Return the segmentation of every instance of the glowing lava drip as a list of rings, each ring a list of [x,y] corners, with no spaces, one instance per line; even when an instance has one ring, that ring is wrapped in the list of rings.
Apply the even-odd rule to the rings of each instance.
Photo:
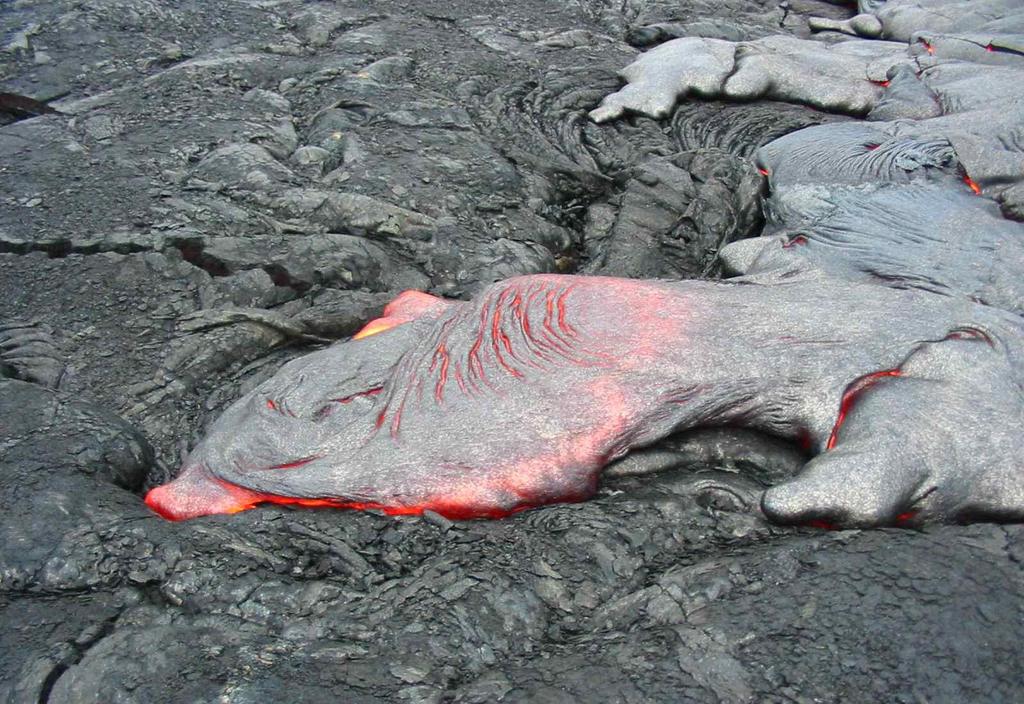
[[[497,519],[506,517],[548,502],[519,506],[506,510],[474,507],[441,501],[409,506],[395,506],[372,502],[345,501],[334,499],[317,499],[292,497],[252,491],[219,479],[214,479],[220,490],[230,500],[219,503],[215,512],[229,515],[246,511],[263,504],[267,504],[308,508],[328,508],[367,511],[377,510],[387,515],[421,515],[428,510],[453,520],[484,519]],[[145,502],[148,507],[163,518],[173,521],[186,520],[194,515],[174,510],[175,501],[169,501],[163,491],[167,487],[156,487],[146,494]],[[579,502],[587,497],[578,497]]]

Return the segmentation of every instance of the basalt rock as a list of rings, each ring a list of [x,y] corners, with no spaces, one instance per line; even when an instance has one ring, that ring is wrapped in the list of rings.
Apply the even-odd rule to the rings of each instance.
[[[65,363],[53,337],[53,331],[48,326],[34,322],[15,321],[0,324],[0,376],[21,379],[37,383],[50,388],[57,388],[66,370]]]
[[[865,523],[883,519],[935,484],[916,515],[895,514],[900,525],[946,517],[1006,519],[1012,478],[996,466],[1017,441],[999,434],[1013,413],[1003,313],[989,311],[993,348],[978,327],[898,351],[888,371],[855,387],[831,451],[734,425],[681,431],[609,463],[593,496],[488,521],[281,506],[170,523],[145,507],[144,491],[169,480],[230,405],[311,352],[359,330],[405,287],[456,300],[447,311],[477,304],[495,282],[519,275],[629,266],[632,273],[700,274],[718,246],[757,229],[763,203],[767,236],[725,246],[730,267],[757,272],[724,290],[820,285],[824,301],[871,288],[870,301],[932,300],[914,311],[992,309],[963,297],[1012,291],[1011,268],[983,262],[972,241],[1012,263],[1011,230],[995,219],[991,197],[1007,216],[1022,218],[1013,80],[992,78],[1018,60],[1009,24],[942,25],[934,5],[880,82],[869,114],[884,164],[847,132],[835,132],[836,169],[815,163],[824,131],[766,157],[771,142],[806,127],[853,122],[855,117],[772,100],[687,99],[658,121],[639,114],[597,125],[586,118],[641,47],[679,36],[745,43],[776,35],[807,39],[807,15],[848,20],[848,2],[707,0],[313,3],[157,3],[138,0],[7,2],[0,14],[0,91],[44,100],[56,110],[0,126],[0,320],[39,322],[9,332],[0,398],[0,700],[19,703],[254,701],[464,702],[1018,701],[1024,531],[1017,524],[931,525],[925,530],[826,531],[766,521],[761,504],[778,520]],[[423,318],[338,347],[380,351],[362,367],[380,372],[420,343]],[[882,217],[882,205],[934,211],[964,229],[943,247],[922,227]],[[883,233],[930,261],[928,279],[885,282],[864,269],[872,262],[903,277],[916,269]],[[527,450],[508,424],[479,431],[520,459]],[[55,390],[27,380],[37,359],[64,371]],[[801,245],[786,213],[822,228]],[[812,382],[782,358],[770,362],[797,385]],[[874,327],[889,332],[904,315],[888,306]],[[547,403],[582,405],[576,388]],[[353,413],[381,396],[334,404]],[[887,183],[857,183],[854,173],[887,175]],[[775,65],[814,69],[798,55]],[[425,425],[409,411],[400,432]],[[993,232],[977,233],[953,206]],[[18,343],[46,328],[48,340]]]

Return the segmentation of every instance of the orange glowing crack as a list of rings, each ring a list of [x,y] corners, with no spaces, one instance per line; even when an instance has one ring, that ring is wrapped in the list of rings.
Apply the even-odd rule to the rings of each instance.
[[[332,399],[333,402],[342,404],[346,404],[350,403],[357,398],[372,397],[380,394],[383,390],[383,386],[376,386],[378,387],[373,387],[364,391],[357,392],[341,398]]]
[[[435,354],[435,364],[436,362],[436,356],[440,354],[441,362],[439,377],[435,387],[435,398],[440,403],[443,399],[444,389],[447,382],[450,362],[450,358],[445,345],[442,343]],[[431,370],[434,369],[432,364]]]
[[[980,185],[976,182],[968,175],[964,174],[963,178],[963,182],[977,195],[981,195],[982,191]]]
[[[383,332],[399,325],[405,322],[387,318],[377,318],[368,323],[353,336],[352,340],[359,340]]]
[[[468,387],[461,371],[461,364],[457,361],[454,366],[454,377],[459,388],[463,395],[469,395]]]
[[[280,414],[288,416],[295,417],[295,413],[290,410],[285,402],[277,402],[272,399],[268,398],[265,404],[267,408]]]
[[[572,287],[565,287],[565,289],[558,298],[556,302],[557,311],[557,322],[560,329],[570,336],[577,336],[577,331],[566,321],[567,313],[565,304],[565,300],[570,292]]]
[[[545,341],[551,343],[550,347],[567,359],[578,361],[571,353],[571,348],[554,328],[555,308],[555,291],[548,291],[546,295],[545,304],[545,315],[543,323],[543,327],[545,334]]]
[[[826,445],[826,450],[832,450],[836,445],[839,431],[860,395],[886,377],[900,377],[902,373],[899,367],[893,369],[879,371],[862,376],[856,379],[848,385],[841,398],[839,413]],[[982,331],[971,328],[958,328],[946,335],[942,340],[971,339],[976,339],[992,345],[992,339]],[[912,513],[907,515],[905,521],[912,517]]]
[[[502,353],[501,346],[503,345],[510,356],[515,359],[512,349],[511,342],[502,329],[502,306],[508,290],[502,292],[497,301],[491,320],[491,345],[496,360],[508,373],[515,377],[523,377],[522,373],[507,361]]]
[[[833,449],[836,445],[838,433],[846,418],[860,395],[873,386],[880,380],[887,377],[899,377],[901,373],[900,368],[880,371],[859,377],[849,384],[844,392],[841,400],[839,413],[826,445],[827,450]]]
[[[982,330],[968,327],[962,327],[953,330],[943,339],[948,340],[979,340],[985,343],[990,347],[995,347],[995,343],[989,334]]]
[[[310,463],[319,458],[319,456],[314,455],[270,467],[270,469],[292,469],[300,467]]]
[[[529,293],[525,302],[521,308],[517,309],[517,317],[520,323],[520,328],[525,342],[531,353],[541,360],[550,362],[550,358],[546,352],[550,349],[540,340],[536,337],[530,321],[529,312],[532,305],[544,289],[539,287]],[[535,363],[535,366],[540,367],[541,365]]]
[[[517,285],[511,304],[513,316],[518,325],[520,334],[527,351],[524,359],[517,355],[513,354],[511,349],[508,350],[515,360],[537,369],[543,368],[541,364],[533,358],[547,359],[532,339],[528,311],[524,311],[523,306],[524,302],[520,288]],[[503,337],[507,342],[508,338],[503,332]]]
[[[392,418],[390,429],[391,438],[397,438],[400,430],[401,421],[405,406],[408,393],[407,392],[402,401],[399,404]]]
[[[471,376],[471,380],[477,379],[489,388],[495,388],[487,376],[483,363],[480,358],[480,352],[485,340],[487,324],[487,308],[481,308],[479,324],[476,336],[468,354],[467,361],[467,371]]]

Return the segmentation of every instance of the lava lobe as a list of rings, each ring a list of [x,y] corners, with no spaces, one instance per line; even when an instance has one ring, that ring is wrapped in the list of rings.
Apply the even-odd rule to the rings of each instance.
[[[228,409],[189,457],[179,478],[150,492],[146,504],[171,520],[239,511],[264,503],[380,510],[411,515],[428,509],[452,518],[497,517],[552,502],[584,500],[595,492],[601,469],[627,453],[691,427],[742,426],[807,444],[814,458],[796,479],[767,491],[762,508],[776,521],[868,525],[893,523],[901,516],[958,520],[968,517],[1020,515],[1020,481],[1012,468],[1022,408],[1009,353],[1019,345],[1020,323],[1015,316],[965,300],[844,280],[811,271],[796,277],[674,282],[540,275],[516,278],[493,285],[469,302],[446,301],[417,293],[405,293],[359,336],[291,362]],[[962,427],[982,429],[966,437]]]

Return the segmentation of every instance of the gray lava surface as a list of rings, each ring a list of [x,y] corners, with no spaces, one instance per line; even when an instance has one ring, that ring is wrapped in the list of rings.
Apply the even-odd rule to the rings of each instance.
[[[850,231],[854,210],[818,212],[796,188],[816,174],[780,170],[769,142],[818,125],[840,143],[853,117],[783,102],[770,90],[747,102],[685,100],[660,120],[638,114],[597,125],[586,116],[623,84],[617,74],[644,49],[675,38],[699,37],[771,49],[808,36],[811,15],[818,27],[907,41],[914,15],[893,13],[873,23],[843,4],[804,0],[574,0],[311,2],[300,0],[12,0],[0,10],[0,701],[35,703],[338,702],[1006,702],[1024,699],[1024,526],[989,524],[843,532],[773,526],[758,509],[759,495],[799,463],[796,449],[728,438],[729,456],[677,440],[611,477],[590,502],[546,507],[490,522],[275,507],[172,524],[156,516],[141,502],[144,491],[171,478],[206,428],[228,405],[293,359],[356,331],[404,288],[465,299],[512,275],[558,272],[686,279],[719,276],[719,249],[759,232],[784,210],[825,224],[801,258]],[[975,107],[960,77],[929,68],[927,94],[901,88],[901,74],[870,76],[896,87],[887,103],[880,87],[859,84],[835,103],[894,125],[906,115],[953,134],[961,124],[923,111],[933,98]],[[1011,158],[982,170],[968,141],[952,145],[982,188],[996,190],[1003,216],[1022,219],[1020,182],[1010,186]],[[986,54],[996,68],[1017,54],[1010,40],[965,46],[940,22],[922,28],[935,51]],[[1000,269],[989,286],[954,278],[931,285],[997,304],[1017,279]],[[928,184],[961,181],[942,144],[929,143]],[[883,188],[856,202],[899,208],[903,197]],[[951,204],[926,191],[906,206],[941,211]],[[774,200],[764,214],[765,181],[755,164],[773,168]],[[854,261],[834,260],[831,266],[854,280],[865,274]],[[885,126],[874,169],[899,130]],[[878,264],[894,278],[909,276],[901,260]],[[977,207],[981,220],[1007,227],[993,207]],[[993,120],[986,112],[963,112],[962,122]],[[677,470],[643,474],[659,461]],[[980,19],[968,31],[996,31]]]

